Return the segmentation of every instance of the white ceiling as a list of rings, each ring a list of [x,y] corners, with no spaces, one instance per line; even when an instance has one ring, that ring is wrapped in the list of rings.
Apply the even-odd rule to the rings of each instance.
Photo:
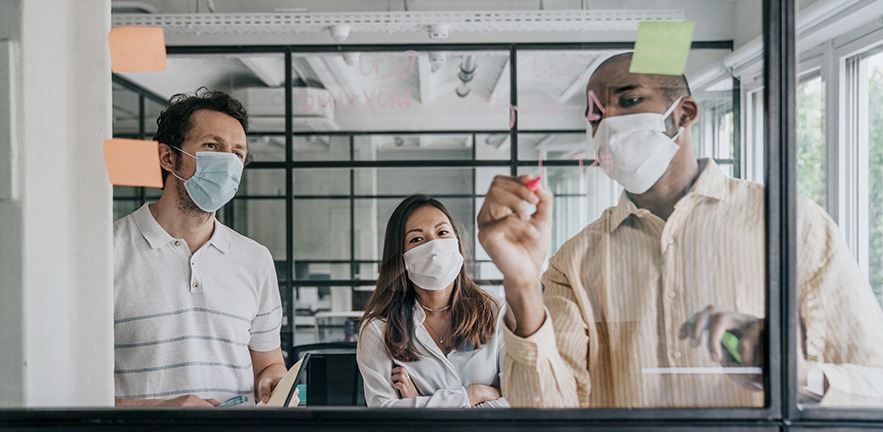
[[[497,43],[633,41],[635,31],[599,32],[588,30],[579,32],[488,32],[477,34],[451,34],[447,40],[430,40],[425,33],[351,34],[345,45],[395,43],[413,46],[416,51],[293,54],[291,69],[296,86],[325,89],[334,106],[332,119],[319,124],[313,119],[296,119],[295,130],[508,130],[510,115],[510,65],[508,51],[431,51],[420,47],[437,43]],[[395,0],[254,0],[250,1],[222,0],[146,0],[134,2],[114,0],[115,12],[173,14],[276,13],[444,11],[508,11],[624,9],[679,10],[695,24],[694,40],[734,40],[733,10],[741,3],[761,0],[608,0]],[[234,92],[255,115],[252,122],[253,130],[280,132],[284,130],[284,56],[280,54],[218,54],[210,55],[170,55],[167,72],[127,73],[123,76],[164,98],[180,92],[191,92],[201,86]],[[518,121],[521,129],[584,129],[585,85],[596,64],[617,51],[577,50],[541,51],[518,51]],[[231,34],[167,35],[167,45],[338,45],[327,32],[312,34]],[[464,136],[431,139],[410,137],[398,141],[391,135],[377,142],[382,147],[431,148],[469,148],[472,139]],[[114,93],[115,119],[121,130],[137,130],[136,102],[119,90]],[[693,50],[685,73],[689,79],[729,54],[727,50]],[[457,96],[462,66],[468,60],[476,66],[467,97]],[[311,94],[294,102],[319,104]]]

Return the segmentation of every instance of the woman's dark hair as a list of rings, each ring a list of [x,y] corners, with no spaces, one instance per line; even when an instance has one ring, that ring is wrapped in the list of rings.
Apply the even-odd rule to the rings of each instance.
[[[247,134],[248,130],[248,115],[246,110],[240,102],[224,92],[208,90],[204,87],[200,87],[193,94],[181,93],[173,95],[169,100],[168,106],[157,119],[157,130],[152,140],[180,149],[188,134],[192,130],[193,126],[191,119],[193,113],[200,110],[210,110],[229,115],[239,122]],[[163,171],[163,182],[169,172]]]
[[[419,360],[419,356],[414,344],[414,309],[416,294],[414,286],[407,276],[403,256],[404,252],[406,224],[410,216],[415,210],[427,206],[435,207],[446,215],[459,242],[460,252],[465,256],[463,242],[454,220],[441,202],[426,195],[411,195],[401,202],[393,212],[386,228],[382,260],[377,284],[366,306],[362,321],[362,328],[375,319],[387,322],[384,339],[388,351],[394,359],[406,362]],[[495,299],[476,285],[468,276],[464,264],[454,283],[450,308],[452,323],[452,339],[456,347],[470,345],[477,349],[487,342],[496,330],[496,322],[500,307]]]

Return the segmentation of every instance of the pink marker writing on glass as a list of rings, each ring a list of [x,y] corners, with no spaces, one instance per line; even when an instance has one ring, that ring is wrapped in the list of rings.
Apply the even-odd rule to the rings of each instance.
[[[525,186],[532,192],[536,191],[539,186],[539,184],[542,179],[542,177],[537,177],[535,178],[530,180],[525,183]]]

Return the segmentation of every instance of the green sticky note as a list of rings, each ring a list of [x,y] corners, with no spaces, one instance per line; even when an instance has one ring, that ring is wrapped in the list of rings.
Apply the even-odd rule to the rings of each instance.
[[[638,33],[630,68],[630,73],[637,73],[671,75],[682,75],[684,71],[692,42],[693,22],[645,21],[639,23]]]

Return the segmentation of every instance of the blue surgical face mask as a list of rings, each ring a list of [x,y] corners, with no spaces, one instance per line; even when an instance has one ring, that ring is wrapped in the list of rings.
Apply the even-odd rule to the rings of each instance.
[[[172,172],[175,177],[184,182],[185,188],[195,205],[204,211],[210,213],[216,211],[232,199],[237,192],[243,168],[243,164],[236,154],[224,152],[197,152],[195,156],[176,147],[170,146],[195,159],[196,159],[196,170],[192,177],[186,180]]]

